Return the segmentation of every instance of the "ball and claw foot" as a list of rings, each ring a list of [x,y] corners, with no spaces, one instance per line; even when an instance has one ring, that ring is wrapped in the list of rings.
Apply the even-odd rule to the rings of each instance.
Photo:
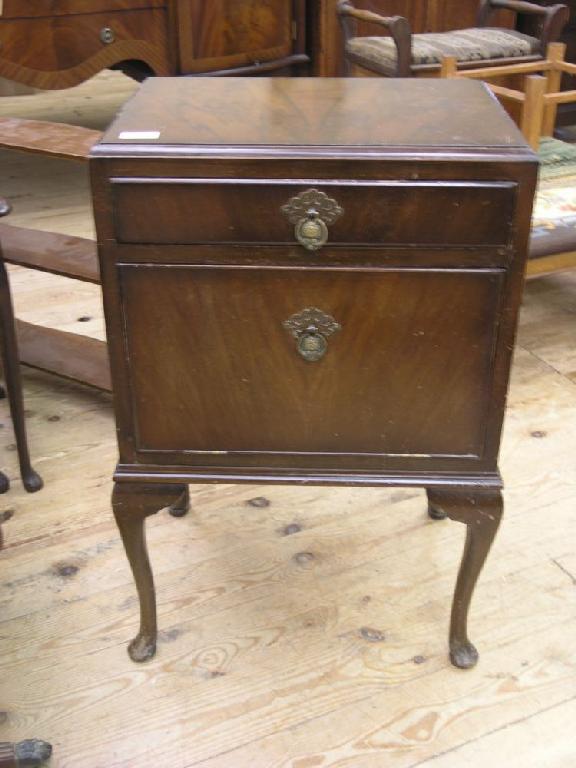
[[[479,657],[478,651],[472,643],[468,641],[453,641],[450,645],[450,659],[452,664],[457,667],[463,669],[469,669],[477,665]]]
[[[444,511],[436,507],[429,503],[428,506],[428,515],[431,519],[436,520],[442,520],[447,518],[447,513]]]
[[[5,473],[0,472],[0,494],[4,494],[5,493],[9,490],[10,484],[8,477],[4,474]]]
[[[43,488],[43,481],[39,474],[32,469],[31,468],[22,478],[24,487],[28,493],[33,493],[37,492]]]
[[[156,652],[156,638],[152,636],[139,633],[130,643],[128,649],[128,654],[133,661],[141,663],[153,658]]]
[[[188,512],[190,508],[190,504],[189,489],[187,485],[182,494],[177,501],[168,508],[169,513],[171,516],[179,518],[185,516]]]

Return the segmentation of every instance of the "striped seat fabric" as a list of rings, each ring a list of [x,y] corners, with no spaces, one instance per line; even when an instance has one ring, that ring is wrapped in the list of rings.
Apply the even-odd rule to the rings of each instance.
[[[538,39],[515,31],[501,28],[471,28],[449,32],[416,34],[412,36],[412,65],[439,65],[445,55],[454,56],[460,62],[466,62],[504,58],[514,58],[540,54],[540,43]],[[394,74],[397,63],[397,50],[392,37],[359,37],[348,40],[347,51],[356,62],[376,65]]]

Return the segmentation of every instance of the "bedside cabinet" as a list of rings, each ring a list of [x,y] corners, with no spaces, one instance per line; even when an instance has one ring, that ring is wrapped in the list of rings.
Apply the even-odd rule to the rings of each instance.
[[[130,646],[131,658],[140,662],[155,654],[156,632],[154,588],[144,537],[144,517],[171,504],[174,515],[186,512],[188,483],[227,482],[426,487],[431,517],[449,517],[467,524],[468,536],[454,596],[450,634],[450,657],[456,666],[473,667],[478,656],[466,633],[467,613],[473,590],[499,524],[502,507],[497,459],[522,282],[538,162],[514,125],[481,83],[469,81],[361,79],[148,79],[94,149],[91,166],[120,455],[112,504],[141,599],[141,630]]]

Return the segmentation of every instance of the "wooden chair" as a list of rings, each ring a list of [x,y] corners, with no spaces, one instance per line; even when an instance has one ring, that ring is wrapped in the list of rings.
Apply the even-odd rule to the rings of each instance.
[[[559,104],[576,101],[576,90],[559,91],[562,73],[576,75],[576,65],[564,61],[566,46],[562,43],[553,43],[548,46],[545,58],[536,62],[494,67],[482,67],[463,71],[458,69],[458,63],[454,57],[447,56],[442,59],[440,75],[447,78],[464,77],[484,80],[491,89],[500,99],[521,105],[521,113],[520,128],[533,149],[538,150],[541,137],[552,135],[555,125],[557,108]],[[523,90],[513,89],[495,84],[490,80],[511,75],[520,75],[527,76]]]
[[[545,7],[520,0],[481,0],[477,18],[477,27],[449,32],[412,34],[408,20],[402,16],[384,17],[369,11],[356,9],[350,0],[339,0],[338,11],[344,37],[344,56],[348,70],[355,65],[368,72],[390,77],[435,76],[440,72],[442,58],[447,55],[455,56],[459,67],[464,69],[479,66],[504,65],[541,60],[549,43],[557,40],[570,15],[568,7],[560,4]],[[505,9],[527,18],[523,33],[511,29],[488,27],[493,13]],[[356,33],[357,21],[370,23],[389,34],[371,37],[358,37]]]
[[[564,61],[566,46],[560,42],[548,45],[545,59],[539,62],[517,64],[501,67],[485,67],[464,71],[458,70],[456,60],[452,57],[445,57],[442,63],[441,72],[442,77],[481,79],[485,81],[511,75],[525,75],[524,90],[512,89],[487,81],[488,87],[503,101],[521,105],[520,129],[534,150],[539,151],[543,162],[536,198],[526,277],[530,278],[576,267],[576,157],[576,147],[552,140],[558,104],[576,101],[576,90],[559,91],[562,73],[576,75],[576,65]],[[546,180],[551,155],[554,161],[554,155],[567,157],[564,170],[555,171],[552,190]],[[554,197],[558,198],[563,209],[560,216],[547,220],[540,212]]]

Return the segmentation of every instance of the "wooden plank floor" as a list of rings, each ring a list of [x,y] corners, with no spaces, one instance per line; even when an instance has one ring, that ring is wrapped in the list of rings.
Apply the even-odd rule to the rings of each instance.
[[[576,764],[573,724],[576,706],[576,273],[565,273],[526,286],[501,462],[507,484],[505,520],[477,591],[471,618],[471,634],[482,654],[478,668],[467,672],[449,666],[446,644],[451,592],[463,541],[463,525],[428,520],[421,490],[200,486],[193,488],[191,514],[177,521],[163,512],[148,521],[149,541],[157,580],[161,634],[157,659],[140,667],[130,662],[124,649],[138,622],[135,591],[109,508],[110,478],[117,451],[109,396],[40,373],[26,372],[25,389],[31,450],[46,489],[29,497],[17,481],[0,502],[6,548],[0,554],[0,740],[42,737],[54,744],[53,768],[335,768],[486,768],[573,768]],[[11,222],[83,236],[92,233],[85,170],[76,164],[3,153],[1,191],[15,203]],[[20,317],[101,337],[104,331],[97,288],[15,268],[11,272]],[[71,91],[3,99],[0,114],[74,120],[90,127],[102,127],[135,86],[119,74],[107,74]],[[4,400],[0,404],[1,467],[16,478],[12,431]]]

